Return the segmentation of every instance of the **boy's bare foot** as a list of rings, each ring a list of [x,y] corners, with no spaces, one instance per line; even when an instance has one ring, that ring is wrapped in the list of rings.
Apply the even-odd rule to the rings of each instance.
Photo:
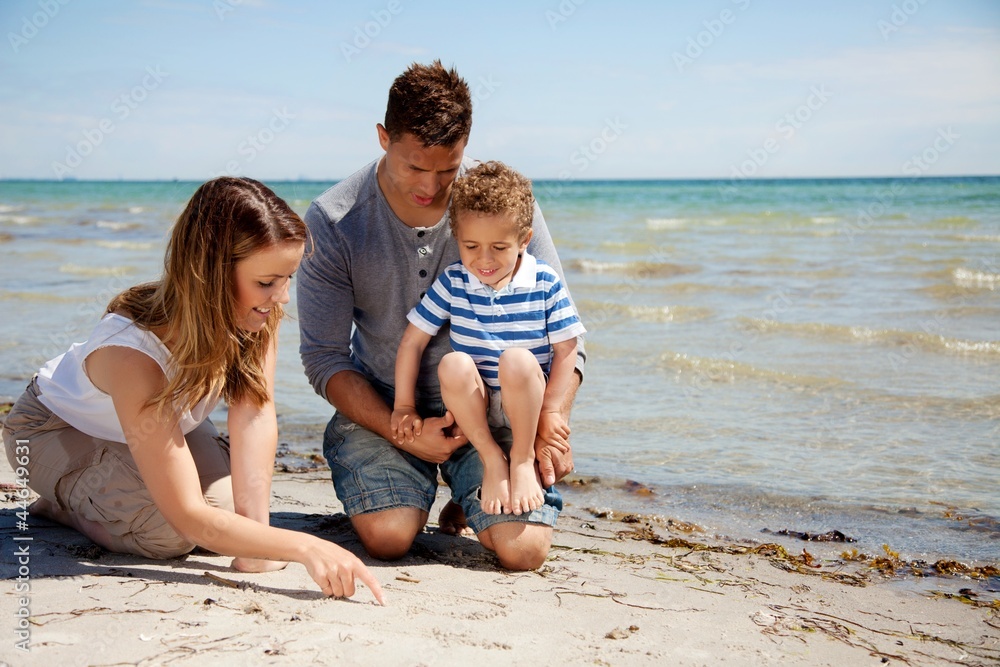
[[[517,464],[511,464],[510,472],[511,503],[514,515],[518,515],[538,509],[544,505],[544,494],[537,469],[533,460]]]
[[[438,521],[439,525],[439,529],[442,533],[455,536],[464,535],[471,535],[475,532],[468,525],[464,512],[461,506],[449,500],[445,507],[440,512]]]
[[[511,509],[510,500],[510,480],[506,460],[501,458],[499,462],[492,465],[487,465],[484,460],[484,470],[482,486],[480,492],[481,507],[485,513],[496,515],[503,513],[510,513]]]

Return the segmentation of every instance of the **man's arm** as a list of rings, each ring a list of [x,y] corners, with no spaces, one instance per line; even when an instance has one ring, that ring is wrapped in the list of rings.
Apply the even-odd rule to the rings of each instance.
[[[540,437],[536,435],[535,448],[537,462],[544,487],[551,486],[573,471],[574,467],[572,448],[564,452],[548,444]],[[560,411],[568,424],[570,412],[582,379],[578,369],[574,369],[568,385]]]
[[[562,268],[560,260],[542,212],[536,201],[532,225],[533,235],[527,250],[538,259],[547,264],[555,270],[572,303],[572,296]],[[578,385],[582,382],[586,359],[586,353],[584,335],[577,337],[577,358],[575,366],[578,377]]]

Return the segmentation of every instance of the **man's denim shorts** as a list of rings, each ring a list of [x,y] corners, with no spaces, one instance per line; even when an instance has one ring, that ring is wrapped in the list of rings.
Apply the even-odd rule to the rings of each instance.
[[[398,448],[378,435],[356,424],[338,413],[330,421],[325,432],[323,450],[330,467],[337,495],[349,516],[403,507],[415,507],[429,512],[435,500],[438,487],[438,466],[420,459]],[[482,461],[473,446],[465,445],[457,450],[440,468],[442,479],[451,487],[452,499],[463,508],[468,524],[477,534],[494,524],[513,521],[537,523],[554,527],[562,507],[562,498],[554,486],[545,490],[545,504],[539,509],[520,515],[509,514],[491,515],[482,511],[479,496],[483,475]],[[508,453],[511,442],[510,429],[493,429],[494,438]],[[420,411],[425,415],[440,415],[444,412],[439,405]]]

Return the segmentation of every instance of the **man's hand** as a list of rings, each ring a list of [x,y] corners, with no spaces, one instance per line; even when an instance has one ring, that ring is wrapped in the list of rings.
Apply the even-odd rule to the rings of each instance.
[[[437,464],[445,462],[460,447],[468,443],[468,438],[457,429],[457,434],[453,434],[451,430],[455,423],[454,417],[449,410],[442,418],[430,417],[424,419],[420,433],[414,435],[412,442],[395,443],[397,447],[423,460]]]
[[[540,436],[536,436],[535,443],[535,452],[540,475],[542,479],[542,486],[546,488],[553,485],[574,470],[573,457],[571,448],[562,451],[544,440]]]

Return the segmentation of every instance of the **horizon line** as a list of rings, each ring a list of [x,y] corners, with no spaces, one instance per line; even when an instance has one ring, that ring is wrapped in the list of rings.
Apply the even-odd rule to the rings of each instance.
[[[858,180],[919,180],[981,178],[1000,178],[999,173],[979,173],[940,175],[872,175],[832,176],[790,176],[756,177],[614,177],[581,179],[551,178],[530,178],[531,182],[560,183],[640,182],[700,182],[760,183],[777,181]],[[0,182],[13,183],[21,182],[26,183],[202,183],[213,179],[183,178],[65,178],[61,179],[29,177],[0,177]],[[347,176],[335,178],[253,178],[262,182],[281,183],[334,183],[344,180]]]

